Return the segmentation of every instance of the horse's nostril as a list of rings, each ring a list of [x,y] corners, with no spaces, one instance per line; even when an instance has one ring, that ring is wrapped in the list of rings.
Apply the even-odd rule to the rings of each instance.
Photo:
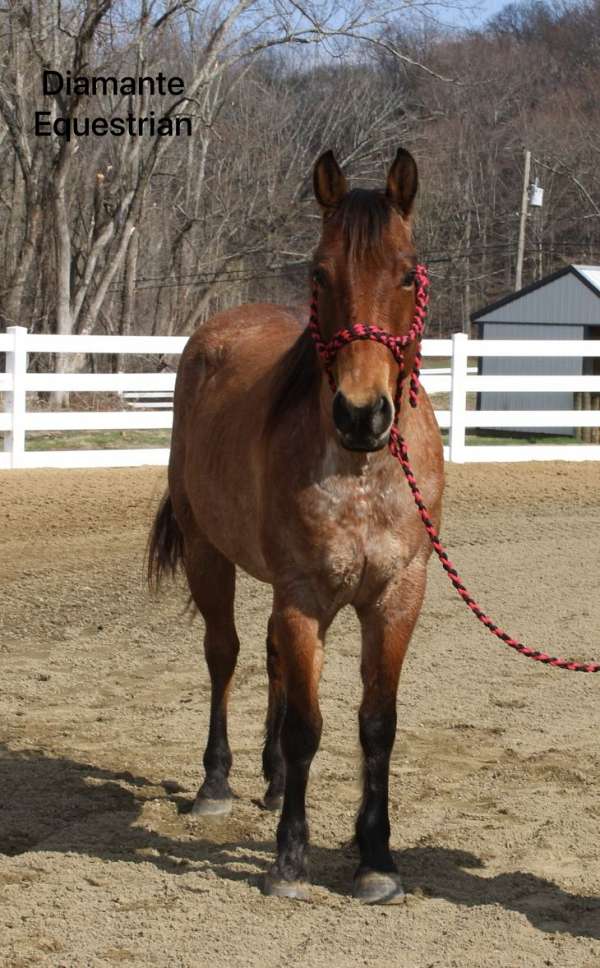
[[[333,419],[337,428],[344,436],[351,437],[360,442],[369,439],[378,439],[388,430],[392,421],[393,414],[391,402],[387,396],[381,395],[371,404],[364,406],[355,406],[346,398],[342,392],[338,391],[334,397],[333,406]]]
[[[392,419],[392,409],[391,404],[387,396],[383,395],[377,401],[373,410],[373,414],[371,419],[372,431],[377,435],[381,435],[388,429]]]
[[[339,391],[334,395],[333,406],[333,419],[336,426],[341,432],[347,434],[352,431],[355,419],[355,415],[356,409],[347,400],[343,393]]]
[[[383,416],[387,419],[391,419],[392,414],[392,410],[391,403],[388,397],[384,395],[382,395],[377,402],[376,407],[376,412]]]

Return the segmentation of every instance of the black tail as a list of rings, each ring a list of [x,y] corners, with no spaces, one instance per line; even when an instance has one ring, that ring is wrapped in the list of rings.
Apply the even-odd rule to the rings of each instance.
[[[183,536],[175,517],[170,496],[168,490],[162,500],[156,515],[149,538],[147,553],[147,577],[149,586],[153,591],[157,591],[164,573],[169,572],[173,577],[183,559],[184,553]]]

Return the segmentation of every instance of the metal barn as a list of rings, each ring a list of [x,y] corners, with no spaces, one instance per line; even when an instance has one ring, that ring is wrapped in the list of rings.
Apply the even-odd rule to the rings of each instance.
[[[478,329],[478,339],[600,339],[600,266],[570,265],[474,313],[470,319]],[[479,372],[483,375],[574,375],[600,374],[600,359],[482,357]],[[479,394],[477,408],[484,410],[572,410],[597,405],[597,401],[581,400],[582,395],[571,392],[559,393],[486,392]],[[545,428],[530,428],[537,433],[575,435],[575,429]]]

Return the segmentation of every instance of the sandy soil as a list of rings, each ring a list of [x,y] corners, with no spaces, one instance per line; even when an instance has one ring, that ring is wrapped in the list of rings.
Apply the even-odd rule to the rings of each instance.
[[[141,563],[149,519],[165,479],[161,469],[132,470],[11,472],[0,475],[0,596],[0,964],[5,965],[100,966],[120,964],[171,966],[401,966],[405,968],[521,968],[525,966],[596,968],[600,965],[600,677],[550,670],[516,656],[485,633],[453,594],[437,562],[431,562],[429,593],[403,676],[399,704],[400,729],[393,761],[392,804],[393,842],[409,895],[404,907],[363,908],[348,895],[356,859],[350,837],[360,789],[356,714],[359,692],[357,625],[351,612],[342,612],[329,635],[322,691],[325,727],[310,786],[313,883],[311,904],[264,898],[258,884],[272,854],[276,817],[261,811],[260,747],[266,692],[263,645],[270,590],[242,577],[238,597],[239,629],[243,645],[232,705],[233,784],[239,797],[227,821],[193,821],[186,812],[198,783],[207,722],[207,676],[200,657],[202,626],[183,614],[184,589],[171,588],[153,603],[144,591]],[[593,464],[450,467],[444,533],[464,577],[494,617],[526,641],[580,658],[600,652],[600,467]]]

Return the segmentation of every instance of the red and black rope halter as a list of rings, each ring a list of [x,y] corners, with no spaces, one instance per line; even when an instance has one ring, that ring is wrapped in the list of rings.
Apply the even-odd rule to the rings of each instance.
[[[431,519],[413,472],[406,443],[398,428],[398,422],[403,382],[406,376],[404,364],[404,352],[411,343],[417,344],[410,380],[409,398],[411,406],[415,407],[417,403],[421,357],[420,345],[424,329],[428,300],[428,275],[424,265],[417,265],[415,275],[415,308],[413,320],[409,330],[404,336],[394,336],[376,326],[360,324],[341,330],[328,343],[323,339],[319,324],[317,290],[313,291],[309,325],[309,329],[324,366],[332,391],[336,392],[337,388],[332,369],[337,352],[346,345],[357,340],[369,340],[379,342],[391,351],[398,365],[398,375],[394,399],[394,421],[390,432],[388,446],[393,457],[400,463],[414,498],[417,509],[435,551],[451,583],[461,598],[477,618],[491,633],[520,654],[556,668],[579,672],[600,672],[600,663],[593,662],[579,663],[552,656],[542,651],[530,648],[512,637],[501,628],[485,613],[471,596],[450,559]]]

